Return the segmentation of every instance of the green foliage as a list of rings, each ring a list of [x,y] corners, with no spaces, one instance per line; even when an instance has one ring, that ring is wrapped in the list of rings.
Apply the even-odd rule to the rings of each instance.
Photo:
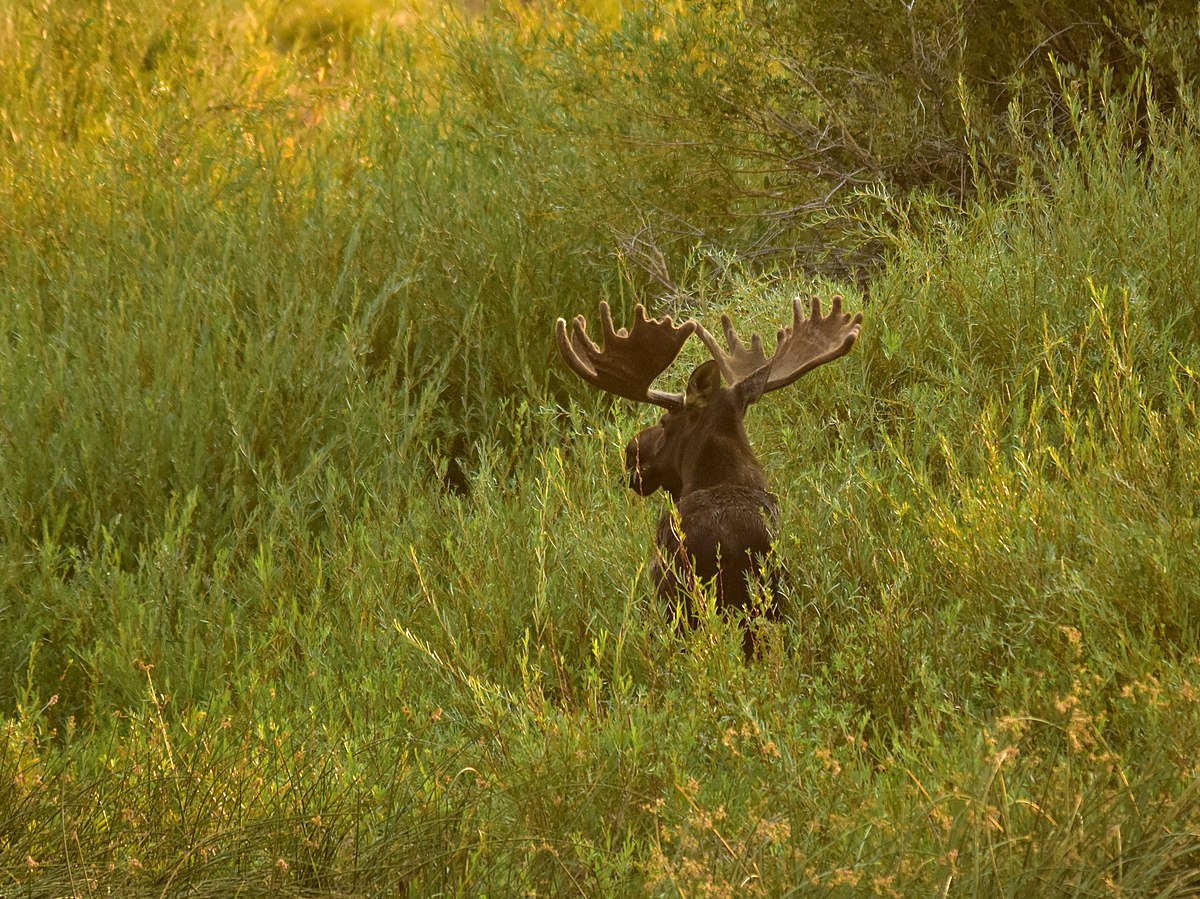
[[[630,20],[614,46],[635,87],[623,93],[612,91],[612,101],[660,124],[670,144],[692,159],[685,185],[706,198],[705,216],[680,215],[698,237],[753,257],[778,259],[829,275],[860,277],[879,263],[881,249],[861,220],[890,210],[879,198],[920,191],[933,193],[958,205],[992,191],[1012,189],[1026,166],[1035,166],[1044,181],[1051,175],[1028,146],[1056,135],[1080,149],[1068,100],[1102,110],[1119,97],[1137,93],[1144,105],[1127,123],[1136,141],[1155,119],[1149,106],[1190,107],[1200,55],[1195,7],[1191,3],[945,2],[898,3],[867,0],[847,4],[719,0],[691,6],[683,18],[663,10]]]
[[[1200,665],[1198,261],[1200,158],[1180,14],[1167,6],[1094,8],[1105,40],[1085,42],[1065,3],[995,10],[933,6],[730,4],[633,10],[609,29],[555,10],[509,11],[396,36],[358,4],[297,6],[293,49],[279,9],[210,3],[178,9],[152,4],[19,6],[0,15],[0,656],[0,894],[529,895],[1194,895],[1200,887]],[[648,297],[711,321],[722,310],[767,333],[797,293],[841,289],[867,318],[855,352],[756,406],[747,425],[782,504],[788,620],[765,628],[763,660],[746,666],[735,626],[715,618],[690,635],[671,634],[650,593],[647,545],[661,507],[621,489],[621,448],[646,415],[592,401],[554,362],[553,318]],[[815,281],[761,263],[816,225],[829,260],[886,259],[859,286]],[[856,167],[857,206],[838,206],[828,180]]]

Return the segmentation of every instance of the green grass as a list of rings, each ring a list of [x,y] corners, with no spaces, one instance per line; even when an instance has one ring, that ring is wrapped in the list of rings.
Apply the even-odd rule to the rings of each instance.
[[[1012,190],[960,209],[924,193],[879,200],[880,217],[858,225],[887,258],[858,285],[753,269],[734,253],[662,238],[664,223],[705,221],[736,245],[758,240],[752,216],[737,230],[667,123],[633,120],[598,86],[546,77],[603,63],[614,42],[651,40],[632,17],[611,34],[566,16],[423,31],[298,45],[285,55],[242,7],[203,4],[174,18],[132,3],[126,12],[23,7],[0,18],[0,686],[0,896],[485,895],[1190,896],[1200,891],[1200,516],[1200,271],[1200,145],[1188,103],[1162,113],[1143,94],[1085,103],[1067,89],[1062,107],[1078,140],[1043,134]],[[653,413],[595,399],[555,359],[550,324],[609,298],[624,309],[662,287],[630,259],[657,251],[682,294],[661,301],[713,323],[724,309],[763,332],[780,325],[795,293],[842,291],[867,318],[855,352],[756,406],[747,427],[782,504],[788,616],[766,634],[762,661],[745,665],[736,629],[719,619],[686,636],[671,634],[649,584],[649,543],[661,506],[621,487],[622,446]],[[700,344],[668,376],[683,380]]]

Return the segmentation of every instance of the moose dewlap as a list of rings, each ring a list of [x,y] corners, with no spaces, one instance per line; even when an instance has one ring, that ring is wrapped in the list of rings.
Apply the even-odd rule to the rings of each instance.
[[[811,315],[805,317],[800,299],[793,301],[793,324],[778,331],[775,353],[767,358],[760,335],[754,332],[748,346],[741,342],[728,315],[721,317],[728,352],[694,318],[678,325],[669,317],[649,319],[643,306],[637,305],[632,329],[614,330],[608,303],[599,304],[604,346],[599,348],[587,335],[585,317],[577,314],[570,327],[562,317],[556,321],[557,343],[565,361],[583,380],[613,395],[660,406],[667,411],[657,424],[638,433],[625,448],[629,487],[645,497],[662,488],[674,503],[661,516],[656,535],[654,575],[657,593],[672,615],[681,608],[688,623],[695,623],[697,586],[713,584],[717,609],[750,611],[756,594],[766,596],[765,614],[776,614],[777,575],[766,566],[778,519],[778,506],[748,441],[743,422],[747,408],[766,393],[787,386],[812,369],[847,354],[859,336],[863,314],[843,313],[841,296],[833,296],[829,314],[823,316],[819,299],[812,299]],[[693,370],[683,395],[651,389],[652,382],[672,363],[691,334],[697,334],[714,357]],[[753,636],[747,630],[744,644],[748,655],[753,651]]]

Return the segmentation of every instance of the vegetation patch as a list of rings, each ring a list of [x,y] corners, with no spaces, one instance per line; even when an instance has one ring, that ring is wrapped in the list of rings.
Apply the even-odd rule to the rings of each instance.
[[[450,8],[204,1],[177,8],[147,2],[18,4],[0,14],[0,675],[0,895],[67,895],[1195,895],[1200,888],[1200,460],[1200,293],[1195,9],[1185,4],[900,5],[724,3],[474,5]],[[650,548],[662,505],[625,489],[622,447],[648,421],[640,409],[592,396],[558,359],[552,323],[606,299],[624,322],[635,305],[771,334],[796,296],[840,294],[865,319],[853,352],[752,409],[745,426],[780,504],[781,620],[764,623],[750,663],[737,625],[714,614],[680,634],[654,598]],[[704,355],[692,340],[667,377],[682,378]]]

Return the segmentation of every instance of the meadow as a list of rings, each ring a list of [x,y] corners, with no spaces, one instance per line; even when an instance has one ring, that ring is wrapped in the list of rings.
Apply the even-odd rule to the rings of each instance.
[[[1200,154],[1195,8],[1088,4],[1106,29],[1059,29],[1067,2],[984,27],[949,4],[848,3],[846,15],[806,3],[513,4],[462,11],[352,3],[21,3],[0,21],[0,896],[1194,896],[1200,893]],[[761,660],[745,663],[737,626],[714,616],[691,634],[672,633],[653,597],[648,550],[662,504],[624,489],[622,446],[655,412],[593,394],[557,358],[552,322],[609,301],[624,319],[636,304],[771,334],[798,295],[840,293],[866,320],[854,352],[762,401],[746,423],[781,505],[786,619],[766,626]],[[679,386],[703,350],[695,340],[666,379]]]

